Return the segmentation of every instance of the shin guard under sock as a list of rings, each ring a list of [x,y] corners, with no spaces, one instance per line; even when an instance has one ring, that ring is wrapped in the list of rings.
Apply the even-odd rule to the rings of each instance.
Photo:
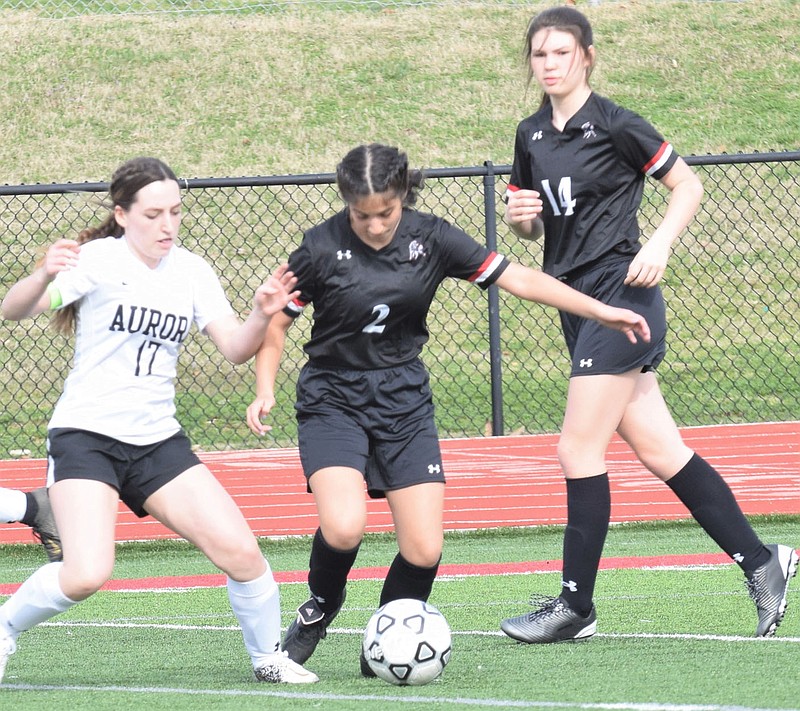
[[[410,563],[398,552],[393,561],[383,586],[379,602],[380,606],[397,599],[409,598],[427,601],[429,596],[439,567],[439,563],[431,567],[420,567]]]
[[[687,508],[698,523],[723,551],[729,555],[748,574],[768,561],[770,554],[753,530],[743,513],[730,488],[717,471],[695,453],[687,464],[666,483]]]
[[[609,525],[610,513],[610,487],[607,473],[591,477],[566,480],[568,519],[563,541],[563,575],[561,596],[572,609],[584,616],[591,612],[593,593],[602,552]]]
[[[355,561],[360,546],[344,551],[333,548],[327,544],[318,528],[313,539],[309,565],[308,585],[312,596],[324,613],[331,613],[339,607],[349,572]]]

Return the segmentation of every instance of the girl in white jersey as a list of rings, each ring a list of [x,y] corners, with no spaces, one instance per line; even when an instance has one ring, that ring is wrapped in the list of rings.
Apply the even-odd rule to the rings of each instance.
[[[588,81],[596,55],[588,20],[572,7],[554,7],[535,16],[529,26],[525,43],[530,72],[545,93],[539,110],[518,125],[505,220],[519,236],[530,239],[544,236],[544,270],[581,291],[607,303],[637,310],[647,318],[653,336],[649,344],[632,344],[587,321],[562,313],[562,323],[573,366],[558,453],[566,479],[568,518],[563,547],[562,593],[532,612],[502,621],[501,628],[511,637],[526,643],[543,643],[590,637],[597,629],[592,596],[610,515],[610,491],[604,454],[615,430],[631,447],[644,465],[675,492],[709,536],[741,566],[758,613],[757,636],[773,635],[785,612],[788,582],[796,571],[798,557],[793,547],[762,544],[750,526],[726,483],[707,462],[686,446],[661,394],[654,370],[665,353],[666,321],[659,283],[665,271],[672,244],[693,217],[702,197],[701,181],[645,119],[592,92]],[[636,218],[646,175],[660,180],[670,193],[664,218],[642,246]]]
[[[193,323],[210,337],[226,359],[240,364],[255,355],[272,316],[296,295],[293,276],[284,265],[255,291],[252,311],[244,323],[237,318],[209,264],[177,245],[182,206],[179,186],[173,171],[159,159],[134,158],[116,169],[110,187],[111,212],[101,227],[84,229],[77,240],[59,239],[49,248],[41,264],[9,290],[1,305],[3,317],[17,321],[55,308],[54,325],[63,332],[75,332],[74,363],[48,427],[48,479],[50,499],[61,536],[64,560],[40,567],[0,608],[0,679],[20,633],[64,611],[96,592],[112,575],[115,545],[114,528],[120,499],[140,517],[149,514],[198,547],[226,575],[230,603],[242,629],[245,645],[258,681],[308,684],[318,678],[280,652],[279,590],[256,539],[235,502],[195,454],[175,417],[174,388],[178,350]]]

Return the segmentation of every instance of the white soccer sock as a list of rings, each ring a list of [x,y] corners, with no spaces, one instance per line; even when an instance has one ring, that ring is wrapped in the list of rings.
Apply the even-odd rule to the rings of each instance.
[[[265,559],[266,569],[264,574],[255,580],[247,582],[239,582],[227,577],[227,589],[231,607],[242,629],[245,646],[255,668],[264,657],[273,654],[279,650],[281,628],[279,591],[269,564]]]
[[[15,640],[20,633],[74,606],[77,602],[67,597],[61,589],[58,578],[63,562],[55,562],[44,565],[32,574],[20,587],[0,608],[0,623]]]
[[[19,521],[24,517],[27,510],[27,498],[25,492],[14,489],[4,488],[0,488],[0,522],[6,523]]]

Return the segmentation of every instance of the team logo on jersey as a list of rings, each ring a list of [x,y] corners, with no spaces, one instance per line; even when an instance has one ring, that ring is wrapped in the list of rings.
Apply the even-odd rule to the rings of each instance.
[[[426,254],[424,246],[416,240],[413,240],[409,245],[409,260],[413,262],[427,255]]]
[[[597,136],[594,125],[590,122],[586,122],[580,127],[583,131],[583,138],[586,139],[594,138]]]
[[[531,134],[531,141],[537,141],[542,139],[543,137],[543,132],[542,130],[538,130]]]
[[[352,256],[351,250],[347,249],[348,250],[337,250],[337,258],[339,261],[346,260],[351,260]]]

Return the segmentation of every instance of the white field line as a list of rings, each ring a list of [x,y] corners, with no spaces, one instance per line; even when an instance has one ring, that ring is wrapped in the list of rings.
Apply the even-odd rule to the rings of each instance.
[[[110,621],[53,621],[41,623],[41,627],[101,628],[178,630],[191,631],[228,631],[240,633],[242,629],[237,625],[221,625]],[[594,638],[619,639],[661,639],[692,640],[722,642],[745,642],[761,644],[800,644],[800,637],[779,637],[759,638],[747,636],[673,633],[596,633]],[[459,631],[453,630],[452,635],[459,636],[506,637],[502,631],[485,631],[481,630]],[[363,629],[355,628],[334,628],[329,629],[331,633],[358,636],[363,635]]]
[[[60,691],[95,692],[107,696],[114,693],[150,695],[157,694],[203,697],[281,698],[291,700],[362,702],[377,703],[376,708],[385,707],[389,703],[421,704],[425,703],[439,707],[447,705],[499,709],[572,709],[606,711],[799,711],[795,709],[775,709],[756,707],[703,704],[673,704],[625,702],[605,703],[510,700],[492,698],[440,697],[421,696],[402,694],[391,695],[363,694],[340,694],[285,691],[266,689],[197,689],[174,687],[147,687],[60,685],[3,684],[3,690],[34,691]]]

